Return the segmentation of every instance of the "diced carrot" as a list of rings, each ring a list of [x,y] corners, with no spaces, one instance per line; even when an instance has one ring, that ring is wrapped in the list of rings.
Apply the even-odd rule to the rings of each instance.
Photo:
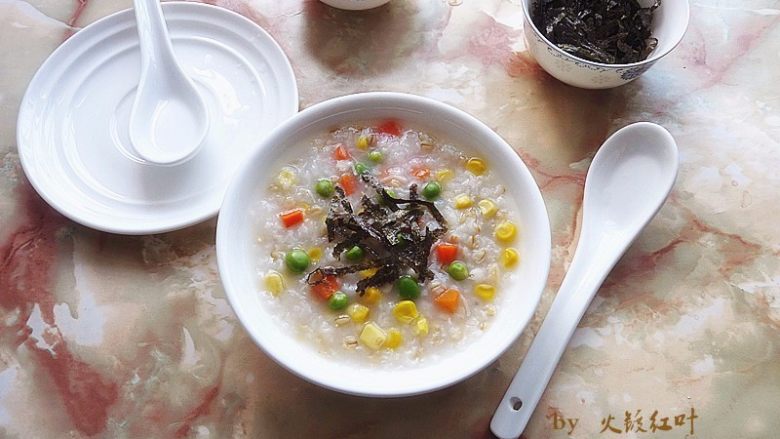
[[[427,180],[430,175],[430,169],[423,165],[414,165],[411,171],[411,175],[412,175],[420,180]]]
[[[448,289],[434,298],[434,302],[438,307],[447,312],[452,313],[456,312],[459,304],[460,295],[458,291],[454,289]]]
[[[447,243],[441,243],[436,247],[436,251],[437,257],[440,263],[444,265],[447,265],[453,262],[457,258],[458,246],[453,244]]]
[[[325,276],[321,281],[315,284],[311,288],[312,292],[322,299],[325,300],[329,299],[339,288],[340,285],[338,279],[334,276]]]
[[[304,218],[303,209],[297,208],[280,214],[281,220],[285,228],[289,228],[302,222]]]
[[[334,158],[337,160],[347,160],[351,157],[350,156],[346,148],[343,144],[339,144],[334,151]]]
[[[351,195],[356,189],[357,181],[354,175],[348,174],[343,174],[339,179],[339,185],[343,188],[345,195]]]
[[[401,132],[401,126],[399,122],[395,120],[390,119],[381,123],[377,128],[378,132],[384,133],[395,136],[400,136]]]

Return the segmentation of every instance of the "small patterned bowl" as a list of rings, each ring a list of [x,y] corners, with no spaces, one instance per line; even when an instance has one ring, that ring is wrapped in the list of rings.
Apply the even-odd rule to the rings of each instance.
[[[523,0],[524,24],[524,33],[530,52],[543,69],[562,82],[577,87],[591,89],[613,88],[630,82],[641,75],[660,59],[672,51],[680,42],[688,26],[689,18],[689,7],[688,0],[663,0],[654,13],[652,36],[658,39],[658,45],[644,61],[627,64],[609,64],[594,62],[577,57],[562,50],[546,39],[533,23],[530,9],[536,0]],[[652,1],[640,0],[640,4],[647,7]]]

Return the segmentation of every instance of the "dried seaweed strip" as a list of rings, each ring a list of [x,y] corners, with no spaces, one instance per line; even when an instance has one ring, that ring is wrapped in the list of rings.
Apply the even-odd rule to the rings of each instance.
[[[435,233],[431,232],[426,226],[425,233],[421,235],[422,239],[417,246],[410,247],[408,255],[405,255],[413,269],[418,275],[420,282],[424,282],[433,277],[433,273],[428,269],[429,257],[432,246],[436,238]]]
[[[424,212],[420,209],[411,209],[404,212],[401,217],[396,220],[397,225],[399,230],[410,232],[414,231],[416,226],[418,226],[419,220],[424,216]]]
[[[395,199],[397,204],[417,204],[426,207],[431,214],[442,227],[446,226],[446,221],[443,216],[435,206],[433,202],[422,200],[413,200]]]
[[[383,188],[378,191],[383,202],[386,207],[390,210],[394,212],[399,210],[400,208],[397,203],[395,198],[394,198]]]
[[[345,199],[346,195],[343,189],[340,185],[335,185],[334,190],[335,193],[331,199],[331,207],[335,204],[340,204],[341,200]]]
[[[358,216],[370,219],[376,219],[381,218],[384,212],[381,206],[366,196],[364,194],[361,200],[361,205],[362,209]]]
[[[358,239],[352,238],[343,241],[337,244],[334,248],[332,253],[334,257],[338,258],[341,253],[351,248],[359,243],[361,241]]]
[[[422,243],[415,248],[415,252],[412,258],[416,263],[414,267],[415,272],[420,276],[420,281],[423,282],[429,279],[433,278],[433,274],[429,268],[429,258],[432,247],[437,238],[436,234],[432,233],[426,234]]]
[[[379,254],[370,244],[366,244],[363,248],[363,249],[366,254],[365,258],[369,261],[374,261],[380,258]]]
[[[339,206],[347,213],[352,214],[353,212],[352,206],[347,198],[343,188],[342,189],[339,185],[335,185],[335,194],[331,202],[331,209],[334,209],[334,205]]]
[[[377,230],[374,225],[369,222],[364,221],[355,219],[355,226],[350,226],[354,228],[356,227],[364,231],[371,237],[383,244],[390,244],[387,238],[382,232],[382,230]]]
[[[406,199],[394,197],[389,194],[386,189],[380,187],[377,191],[387,205],[391,210],[396,211],[400,209],[400,205],[406,204],[419,205],[423,206],[427,209],[440,225],[445,226],[446,221],[433,202],[417,199]]]
[[[375,189],[375,191],[380,192],[384,189],[382,185],[377,181],[375,177],[371,175],[366,173],[367,174],[361,174],[361,178],[363,182],[367,184],[371,187]]]
[[[326,274],[322,269],[318,268],[308,274],[306,280],[307,284],[312,285],[316,285],[321,283],[325,280]]]
[[[307,275],[307,284],[314,285],[323,281],[326,276],[341,276],[345,274],[353,273],[368,269],[380,267],[382,265],[376,262],[367,262],[340,267],[333,267],[329,266],[323,267],[318,267]]]
[[[398,267],[399,266],[387,264],[380,267],[376,273],[372,276],[358,281],[356,288],[356,291],[362,296],[366,289],[370,287],[377,287],[395,281],[400,275],[400,271]]]
[[[333,218],[329,217],[325,219],[327,238],[329,242],[332,242],[335,238],[336,221]]]

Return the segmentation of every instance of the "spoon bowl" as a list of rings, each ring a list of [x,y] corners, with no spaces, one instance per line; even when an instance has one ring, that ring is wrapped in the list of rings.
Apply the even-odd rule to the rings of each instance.
[[[531,417],[578,323],[601,284],[625,251],[660,208],[671,190],[677,175],[678,155],[676,143],[669,132],[656,124],[641,122],[625,127],[614,134],[605,142],[595,156],[587,173],[584,195],[582,228],[576,251],[559,291],[522,364],[496,410],[491,423],[491,431],[500,438],[516,438],[521,434]]]
[[[619,230],[630,235],[634,235],[649,222],[670,191],[677,173],[677,149],[673,138],[665,129],[653,123],[639,122],[619,130],[606,141],[594,158],[586,179],[583,208],[587,215],[583,215],[583,229],[615,232]]]
[[[192,81],[185,73],[175,58],[160,4],[157,0],[134,0],[142,63],[141,77],[131,112],[129,124],[129,136],[134,149],[139,156],[148,162],[161,165],[174,165],[185,161],[194,156],[203,144],[209,127],[209,117],[207,107]]]

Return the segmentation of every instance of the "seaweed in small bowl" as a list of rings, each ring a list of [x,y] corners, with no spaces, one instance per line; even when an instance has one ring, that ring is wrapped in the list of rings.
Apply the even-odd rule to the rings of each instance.
[[[645,60],[658,44],[658,40],[651,36],[654,13],[661,4],[661,0],[657,0],[648,7],[644,7],[636,0],[539,0],[534,3],[532,13],[533,22],[546,38],[558,47],[573,55],[591,61],[609,64],[626,64]]]
[[[592,89],[602,89],[620,86],[636,79],[675,48],[683,38],[689,22],[689,0],[523,0],[524,31],[529,51],[543,69],[558,80],[576,87]]]

